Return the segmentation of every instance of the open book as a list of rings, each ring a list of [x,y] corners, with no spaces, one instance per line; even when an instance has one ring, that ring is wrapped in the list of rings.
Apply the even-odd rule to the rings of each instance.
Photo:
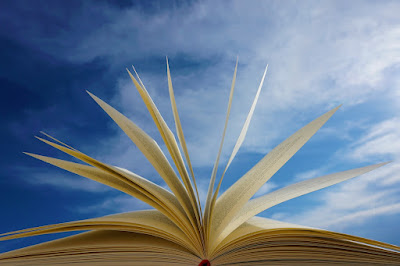
[[[89,94],[129,137],[150,162],[168,186],[168,190],[128,170],[101,162],[44,133],[47,138],[37,139],[84,162],[83,164],[27,153],[33,157],[71,172],[107,185],[139,199],[152,206],[154,210],[138,211],[32,228],[1,234],[0,240],[6,240],[67,231],[86,231],[72,236],[0,254],[0,265],[53,265],[66,263],[104,265],[221,265],[244,264],[253,265],[278,264],[325,264],[329,263],[358,264],[400,264],[400,248],[393,245],[349,235],[292,224],[255,216],[264,210],[283,202],[363,174],[386,164],[382,163],[310,179],[282,188],[260,197],[252,199],[254,195],[317,131],[335,112],[339,107],[334,108],[306,125],[276,147],[227,190],[218,197],[223,177],[243,142],[266,75],[266,68],[254,100],[241,132],[230,157],[218,181],[217,170],[229,117],[237,72],[237,62],[232,82],[224,130],[216,161],[212,172],[204,210],[201,205],[195,178],[176,105],[169,68],[167,60],[168,86],[178,141],[167,125],[135,70],[135,76],[128,72],[153,119],[169,152],[177,171],[171,165],[157,143],[138,126],[112,107],[89,92]]]

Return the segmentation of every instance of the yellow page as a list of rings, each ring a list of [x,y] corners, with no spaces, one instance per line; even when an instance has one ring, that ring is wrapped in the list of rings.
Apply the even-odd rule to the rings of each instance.
[[[265,195],[249,201],[244,206],[232,220],[221,232],[217,238],[216,242],[219,242],[234,230],[241,224],[250,218],[267,209],[278,204],[311,192],[336,184],[363,174],[373,170],[388,163],[381,163],[373,165],[332,174],[303,181],[272,192]]]
[[[211,226],[213,241],[232,220],[235,216],[246,203],[257,191],[263,184],[267,181],[299,150],[334,113],[339,107],[336,107],[308,124],[302,128],[276,147],[270,152],[259,162],[241,178],[234,184],[217,200],[211,223]]]

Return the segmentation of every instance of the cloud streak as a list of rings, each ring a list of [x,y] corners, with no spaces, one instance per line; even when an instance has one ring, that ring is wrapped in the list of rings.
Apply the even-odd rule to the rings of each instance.
[[[395,160],[392,163],[345,183],[317,194],[314,198],[319,202],[315,207],[298,212],[293,215],[284,212],[271,214],[273,216],[282,217],[284,220],[331,230],[338,230],[346,232],[371,220],[386,215],[400,214],[400,198],[398,197],[400,190],[400,177],[399,173],[400,165],[398,161],[400,157],[400,149],[396,149],[398,139],[398,132],[400,128],[397,118],[393,118],[371,125],[360,137],[358,141],[352,142],[345,148],[338,153],[342,156],[343,161],[350,159],[354,161],[375,161],[381,158],[390,158]],[[307,178],[321,171],[321,169],[316,169],[299,174],[298,177],[303,178]],[[391,138],[393,142],[385,142]],[[333,158],[339,158],[340,156],[334,155]]]
[[[306,12],[301,11],[294,16],[295,6],[284,8],[276,3],[263,4],[257,7],[237,1],[228,4],[231,12],[221,12],[227,8],[225,4],[204,1],[173,10],[165,10],[155,16],[141,13],[135,9],[125,10],[103,28],[82,41],[82,52],[74,53],[74,60],[88,60],[100,56],[107,56],[120,64],[124,58],[141,62],[143,58],[158,56],[162,59],[167,53],[171,58],[171,66],[177,101],[194,163],[200,166],[211,165],[216,153],[214,148],[219,141],[233,64],[235,50],[240,51],[238,82],[226,144],[223,156],[228,157],[241,126],[260,78],[262,67],[267,62],[271,65],[266,82],[266,88],[262,94],[246,141],[243,147],[247,151],[265,153],[281,139],[281,134],[303,124],[317,112],[322,112],[337,103],[344,103],[344,109],[377,99],[388,100],[396,93],[396,88],[386,88],[386,84],[396,78],[386,72],[396,67],[400,59],[398,20],[390,9],[395,3],[386,6],[366,5],[360,10],[356,4],[345,11],[341,3],[330,2],[320,6],[306,2],[297,10],[311,10]],[[166,116],[167,121],[172,126],[172,118],[167,96],[165,71],[142,71],[143,78],[162,113]],[[141,106],[136,93],[124,76],[116,86],[119,93],[113,101],[121,103],[122,109],[136,112],[135,119],[143,120]],[[174,69],[174,57],[181,58],[180,54],[192,62],[204,62],[199,69],[189,71],[181,68]],[[109,39],[104,46],[97,45],[98,40]],[[130,43],[135,43],[135,53],[131,53]],[[125,37],[122,32],[138,32]],[[215,32],[224,32],[223,36],[214,36]],[[218,62],[209,58],[218,54]],[[377,23],[385,17],[385,22]],[[294,114],[303,114],[300,118]],[[372,10],[375,15],[370,17]]]
[[[86,64],[100,58],[110,63],[112,69],[122,69],[134,63],[151,95],[172,130],[174,130],[172,113],[169,104],[164,57],[169,55],[176,100],[192,161],[197,171],[212,168],[222,131],[235,57],[239,55],[237,82],[229,125],[221,160],[223,166],[232,150],[260,81],[265,64],[269,63],[269,71],[245,141],[239,154],[264,154],[302,126],[338,103],[345,105],[317,136],[314,142],[336,154],[332,158],[339,162],[295,175],[296,179],[304,179],[330,171],[334,172],[338,164],[351,168],[356,164],[399,158],[400,120],[395,114],[399,111],[400,19],[397,13],[400,3],[396,1],[388,1],[383,4],[372,1],[327,1],[321,2],[307,1],[284,3],[277,1],[250,2],[238,1],[198,1],[189,4],[148,14],[135,7],[118,10],[101,6],[89,12],[87,7],[80,10],[79,15],[71,17],[71,25],[82,25],[93,11],[102,25],[91,31],[77,29],[70,35],[62,32],[54,38],[47,38],[43,30],[31,28],[26,36],[21,28],[15,27],[19,37],[41,51],[74,64]],[[333,229],[339,224],[345,228],[355,221],[362,221],[383,213],[397,213],[399,198],[389,185],[398,184],[399,163],[392,164],[317,196],[321,204],[309,211],[294,213],[290,221]],[[123,167],[161,184],[160,179],[126,137],[110,122],[107,126],[115,129],[107,144],[100,144],[93,149],[94,156],[105,162]],[[152,136],[166,150],[139,96],[125,72],[121,70],[117,76],[113,89],[116,93],[104,99],[120,110]],[[91,191],[102,190],[94,186],[65,179],[54,180],[43,176],[36,181],[41,184],[63,186]],[[134,206],[119,198],[102,203],[105,209],[112,205]],[[205,195],[208,179],[203,175],[199,179],[201,195]],[[266,192],[281,184],[275,183],[265,184],[259,194]],[[341,141],[339,147],[329,146],[328,136]],[[98,93],[109,89],[100,87]],[[284,217],[288,214],[274,214]],[[67,45],[62,45],[65,38]]]

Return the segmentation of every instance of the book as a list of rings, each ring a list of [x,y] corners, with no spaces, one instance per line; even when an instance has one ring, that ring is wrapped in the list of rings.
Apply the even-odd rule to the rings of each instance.
[[[115,188],[148,204],[155,209],[117,214],[96,218],[30,228],[1,234],[1,241],[47,234],[75,231],[85,231],[75,235],[7,252],[0,255],[0,265],[54,265],[58,264],[93,265],[228,265],[242,264],[247,265],[355,264],[400,265],[400,248],[394,245],[350,235],[259,217],[255,215],[273,206],[308,193],[333,185],[371,171],[386,164],[380,163],[302,181],[255,198],[253,196],[316,132],[335,113],[339,106],[323,114],[300,129],[272,150],[252,168],[219,196],[223,178],[243,142],[256,106],[267,71],[267,65],[241,132],[218,182],[216,176],[231,108],[238,63],[235,68],[231,86],[225,123],[221,141],[211,176],[205,204],[201,205],[195,177],[178,112],[167,58],[168,87],[176,131],[177,139],[163,118],[134,68],[135,75],[127,71],[155,123],[176,168],[177,173],[155,140],[122,114],[93,94],[88,92],[101,108],[113,119],[145,156],[165,182],[169,190],[128,170],[99,161],[43,132],[45,138],[37,137],[41,141],[80,160],[86,164],[68,161],[30,153],[25,154],[60,168]]]

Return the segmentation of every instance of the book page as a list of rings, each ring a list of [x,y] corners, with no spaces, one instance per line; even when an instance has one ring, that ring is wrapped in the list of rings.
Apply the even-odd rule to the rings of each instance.
[[[88,178],[116,189],[143,201],[157,209],[163,208],[161,206],[146,195],[138,190],[134,185],[128,183],[121,180],[115,176],[100,169],[95,167],[90,166],[72,162],[54,158],[25,152],[28,155],[37,159],[58,167],[81,176]]]
[[[199,234],[192,228],[196,228],[187,219],[188,217],[184,211],[180,211],[182,209],[180,204],[172,194],[165,190],[160,188],[159,186],[138,176],[133,174],[126,170],[122,171],[119,169],[103,163],[92,158],[82,153],[75,149],[71,149],[57,144],[41,138],[38,139],[70,155],[96,167],[105,172],[112,175],[120,181],[127,183],[151,200],[149,202],[145,197],[141,197],[143,201],[159,209],[169,217],[173,218],[182,228],[184,230],[190,234]],[[41,157],[41,160],[44,160],[48,162],[57,163],[60,168],[61,161],[54,161],[49,158]],[[84,168],[87,175],[91,169],[80,164],[81,173]],[[72,172],[77,170],[78,165],[74,164],[68,164],[76,169],[71,168]],[[67,162],[63,162],[63,167],[67,166]],[[171,209],[166,206],[170,205]],[[163,206],[163,209],[159,208]],[[153,204],[155,203],[159,206]]]
[[[198,207],[200,212],[201,217],[202,213],[200,201],[200,197],[198,191],[197,184],[194,173],[186,143],[182,128],[176,103],[172,83],[169,65],[168,61],[168,57],[167,60],[167,71],[168,83],[170,99],[174,118],[176,127],[176,131],[183,151],[191,174],[193,183],[196,193],[198,203]],[[141,82],[142,86],[144,86],[140,80],[139,78],[140,83]],[[137,75],[136,71],[135,72]],[[137,76],[139,79],[138,75]]]
[[[154,139],[153,139],[135,124],[112,107],[107,104],[103,101],[89,92],[90,95],[100,106],[118,125],[128,136],[135,144],[149,161],[164,180],[170,188],[179,201],[181,205],[187,214],[193,226],[197,231],[196,216],[197,209],[193,209],[192,201],[185,188],[179,179],[160,148]]]
[[[234,147],[230,157],[221,177],[214,196],[213,197],[215,200],[218,196],[219,190],[224,176],[231,163],[235,157],[241,146],[244,140],[248,130],[250,123],[251,120],[260,94],[268,68],[268,64],[266,67],[262,78],[256,94],[249,112],[247,116],[244,124],[237,140]]]
[[[336,111],[341,106],[338,106],[306,125],[276,147],[270,152],[250,170],[218,198],[213,214],[211,227],[213,238],[217,237],[227,224],[229,224],[235,216],[246,203],[257,191],[263,184],[267,181],[296,153]]]
[[[195,213],[194,214],[193,218],[195,218],[197,222],[197,228],[200,228],[200,217],[197,200],[185,166],[184,162],[177,143],[175,138],[172,132],[164,120],[143,84],[143,82],[141,86],[129,71],[128,69],[127,71],[144,102],[155,123],[164,142],[177,168],[186,189],[189,197],[192,208],[191,214]]]
[[[241,131],[239,136],[236,142],[230,157],[226,166],[222,174],[214,194],[213,193],[212,199],[210,205],[210,216],[212,216],[217,198],[218,198],[219,191],[222,183],[223,178],[226,172],[237,153],[245,138],[248,129],[260,94],[268,68],[268,64],[266,67],[259,86],[251,107]]]
[[[204,218],[205,230],[206,236],[208,240],[209,237],[209,233],[210,215],[213,191],[217,172],[219,163],[220,156],[221,154],[225,136],[229,119],[233,96],[236,78],[238,62],[238,59],[237,59],[231,86],[228,104],[225,122],[223,131],[219,148],[216,160],[215,161],[211,176],[206,198]]]
[[[225,227],[217,238],[216,242],[219,242],[234,230],[241,224],[250,218],[267,209],[278,204],[297,197],[344,181],[350,179],[368,172],[387,164],[388,163],[382,163],[355,169],[345,171],[311,179],[296,183],[269,193],[265,195],[249,201],[244,206],[230,223]]]

